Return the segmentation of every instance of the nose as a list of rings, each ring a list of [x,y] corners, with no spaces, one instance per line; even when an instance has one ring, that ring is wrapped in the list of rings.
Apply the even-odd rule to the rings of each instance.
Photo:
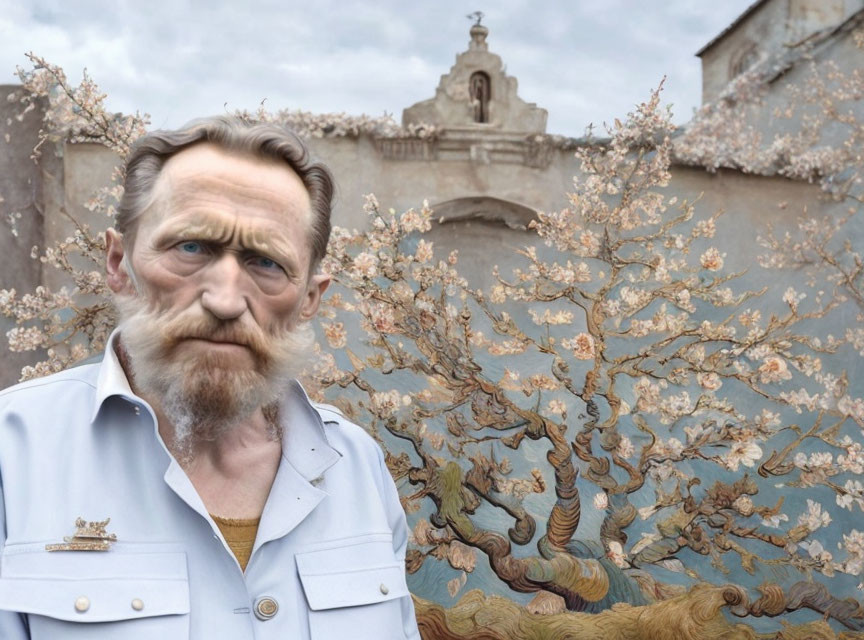
[[[231,320],[239,318],[248,308],[245,283],[245,273],[236,256],[227,252],[207,267],[200,300],[203,308],[221,320]]]

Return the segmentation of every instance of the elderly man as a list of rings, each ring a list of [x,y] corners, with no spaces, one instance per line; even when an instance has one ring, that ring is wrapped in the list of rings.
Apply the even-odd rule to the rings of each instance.
[[[127,162],[125,191],[115,229],[107,232],[107,278],[121,317],[101,361],[13,387],[0,395],[0,639],[89,639],[390,639],[419,638],[404,573],[406,521],[379,448],[369,436],[329,407],[312,404],[294,378],[311,350],[310,321],[330,280],[318,270],[329,237],[332,182],[327,169],[310,161],[302,142],[284,129],[222,117],[198,121],[177,132],[154,132],[138,142]]]

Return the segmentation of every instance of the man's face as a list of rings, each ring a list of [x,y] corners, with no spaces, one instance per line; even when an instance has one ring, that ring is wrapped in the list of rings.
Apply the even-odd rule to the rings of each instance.
[[[200,144],[179,153],[166,163],[156,185],[156,202],[140,219],[129,257],[134,283],[123,263],[124,249],[115,234],[109,234],[108,279],[121,311],[121,338],[129,356],[135,380],[145,393],[171,397],[169,404],[192,405],[194,413],[216,407],[221,417],[239,417],[270,401],[277,385],[292,371],[299,351],[308,346],[308,332],[302,328],[315,313],[328,278],[310,274],[312,213],[308,192],[299,177],[285,164],[224,151],[210,144]]]

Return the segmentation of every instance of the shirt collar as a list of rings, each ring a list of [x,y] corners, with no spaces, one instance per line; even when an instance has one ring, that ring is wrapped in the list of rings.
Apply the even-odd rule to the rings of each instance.
[[[283,430],[282,439],[283,457],[309,482],[321,477],[323,473],[341,458],[341,453],[331,446],[327,439],[323,422],[320,413],[311,403],[305,391],[297,381],[293,380],[289,385],[280,407],[280,416]]]
[[[109,336],[100,367],[96,385],[96,392],[91,419],[91,423],[96,420],[100,410],[107,399],[114,396],[120,396],[134,403],[141,402],[132,390],[125,372],[120,362],[115,349],[119,334],[119,329],[115,329]]]
[[[322,418],[299,383],[293,380],[289,383],[280,406],[280,416],[283,430],[282,455],[308,482],[321,477],[324,472],[339,460],[341,454],[328,443]],[[119,329],[115,329],[108,339],[97,379],[96,392],[91,422],[95,421],[103,405],[110,397],[119,396],[135,404],[146,404],[132,390],[115,348],[119,337]]]

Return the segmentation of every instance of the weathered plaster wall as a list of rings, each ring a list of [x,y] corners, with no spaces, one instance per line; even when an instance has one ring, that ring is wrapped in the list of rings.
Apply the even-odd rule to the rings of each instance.
[[[7,100],[7,96],[20,87],[14,86],[0,86],[0,134],[6,141],[4,153],[0,154],[0,289],[14,288],[19,294],[31,291],[41,283],[41,264],[30,257],[31,247],[42,244],[43,217],[41,205],[45,180],[56,179],[56,160],[49,154],[38,164],[29,158],[37,142],[42,112],[37,109],[29,112],[19,123],[15,118],[20,106]],[[24,366],[36,362],[35,353],[11,353],[3,349],[3,355],[0,359],[0,389],[17,381],[17,373]],[[0,330],[4,334],[15,325],[11,320],[0,316]],[[14,217],[14,226],[18,236],[11,234],[10,215]],[[54,171],[45,177],[43,167]]]
[[[775,50],[785,37],[788,11],[788,0],[774,0],[765,3],[750,14],[732,31],[728,33],[719,41],[702,53],[702,103],[712,102],[731,79],[730,75],[731,69],[738,57],[754,47],[761,54]]]
[[[807,136],[805,148],[813,152],[791,163],[804,171],[813,166],[824,166],[834,151],[855,150],[846,145],[856,125],[864,119],[864,101],[855,98],[855,91],[850,89],[864,65],[864,50],[856,45],[855,32],[864,27],[864,9],[833,30],[808,52],[794,52],[786,59],[773,62],[768,66],[770,72],[761,88],[758,101],[742,103],[736,114],[736,125],[742,125],[739,132],[730,136],[743,135],[744,147],[768,153],[743,157],[742,162],[754,164],[756,171],[775,172],[778,164],[786,166],[790,153],[796,153],[798,135],[803,132]],[[838,123],[850,113],[854,116],[850,124]],[[819,135],[818,142],[809,138],[814,126]],[[844,86],[844,79],[851,81]]]
[[[792,101],[788,87],[802,87],[806,85],[811,73],[812,64],[820,65],[829,60],[842,73],[850,77],[853,72],[859,73],[864,64],[864,50],[856,46],[852,33],[856,25],[850,25],[834,37],[818,48],[812,56],[812,60],[803,59],[768,84],[764,103],[753,123],[767,141],[777,134],[781,134],[800,129],[802,115],[820,115],[815,107],[798,107],[791,118],[776,115],[785,111]],[[852,108],[857,115],[859,122],[864,115],[864,100],[842,104],[842,111]],[[836,136],[843,135],[842,129],[827,130],[825,142],[841,142]],[[836,88],[836,83],[832,83],[823,71],[821,79],[829,89]]]
[[[19,122],[14,117],[20,107],[7,101],[6,96],[18,87],[0,87],[0,135],[10,134],[0,158],[0,227],[0,289],[15,289],[19,296],[34,291],[37,286],[43,285],[55,290],[71,284],[70,279],[55,269],[31,257],[32,247],[43,249],[72,235],[75,229],[72,218],[99,231],[106,229],[108,220],[102,215],[91,212],[84,205],[98,187],[108,183],[117,156],[99,144],[67,144],[62,147],[48,143],[42,145],[39,157],[34,160],[30,157],[37,143],[42,114],[39,109],[31,111]],[[4,354],[0,362],[0,389],[17,382],[21,368],[44,358],[40,351],[21,353],[7,352],[4,347]],[[15,326],[11,319],[0,317],[1,341],[6,344],[5,333]],[[17,213],[14,224],[17,235],[13,235],[8,217]],[[89,269],[100,268],[83,260],[80,265]],[[14,120],[6,125],[7,116]]]
[[[755,52],[755,59],[764,59],[771,55],[784,52],[787,48],[800,42],[816,31],[837,25],[856,12],[864,8],[864,0],[770,0],[758,7],[729,32],[706,50],[701,53],[703,89],[702,96],[703,103],[714,101],[732,78],[732,69],[740,58],[751,51]]]
[[[374,192],[384,210],[391,208],[401,211],[412,207],[419,208],[425,198],[432,205],[454,199],[488,195],[515,202],[536,210],[552,210],[566,206],[565,192],[572,189],[572,177],[578,166],[572,152],[556,151],[551,164],[545,170],[514,163],[490,163],[466,161],[447,162],[424,160],[388,160],[378,153],[371,139],[336,138],[332,139],[312,139],[309,143],[314,153],[331,167],[337,181],[337,199],[334,211],[334,223],[351,228],[361,228],[366,224],[362,207],[364,194]]]
[[[779,178],[747,175],[739,172],[722,170],[711,174],[700,168],[679,166],[673,168],[668,193],[692,201],[698,198],[697,213],[702,217],[721,210],[725,213],[718,221],[716,243],[727,255],[726,260],[735,270],[748,269],[758,271],[756,257],[762,250],[755,239],[771,224],[783,228],[793,225],[806,206],[812,212],[824,206],[818,188],[810,184]],[[524,246],[542,244],[534,232],[514,230],[501,223],[486,223],[476,220],[435,224],[428,235],[438,248],[459,250],[459,268],[474,287],[487,287],[495,281],[491,274],[493,266],[498,265],[502,276],[509,276],[513,267],[526,265],[524,259],[516,254]],[[768,279],[763,271],[748,282],[754,287],[780,285],[777,279]]]
[[[89,210],[85,205],[94,195],[99,188],[110,185],[111,174],[119,159],[117,155],[102,145],[89,143],[64,144],[62,161],[64,177],[62,188],[54,197],[46,199],[45,245],[50,246],[71,236],[75,230],[75,223],[85,225],[98,232],[106,229],[110,221],[104,214]],[[67,284],[68,280],[56,269],[46,268],[43,275],[45,284],[53,288]],[[91,261],[83,261],[78,265],[89,270],[95,268]]]

